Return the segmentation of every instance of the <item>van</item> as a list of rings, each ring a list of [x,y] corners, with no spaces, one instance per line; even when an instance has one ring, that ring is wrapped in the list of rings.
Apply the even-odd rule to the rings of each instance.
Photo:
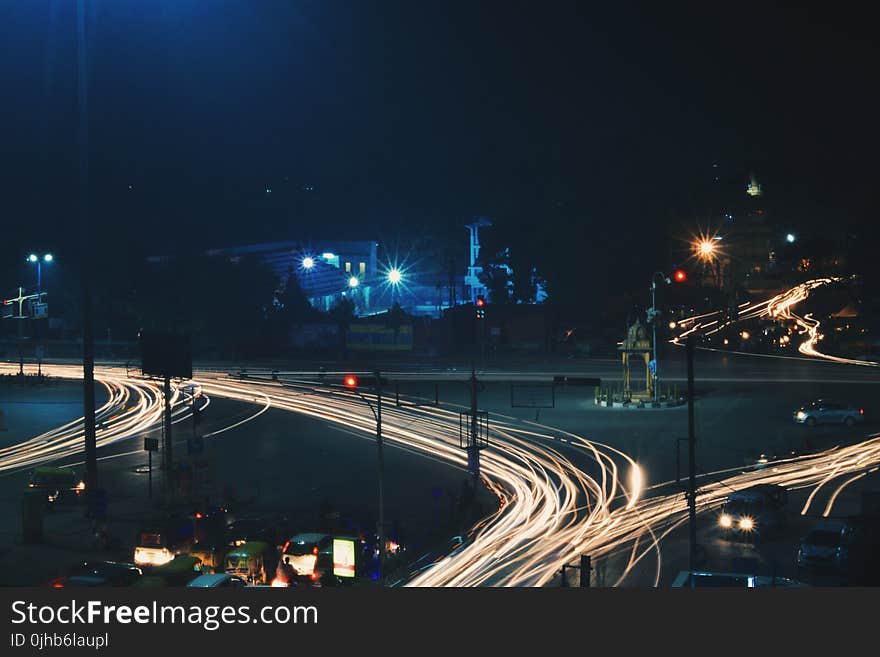
[[[718,526],[724,538],[753,539],[772,531],[784,528],[787,504],[787,492],[784,487],[770,484],[763,484],[730,494],[721,509],[718,519]]]

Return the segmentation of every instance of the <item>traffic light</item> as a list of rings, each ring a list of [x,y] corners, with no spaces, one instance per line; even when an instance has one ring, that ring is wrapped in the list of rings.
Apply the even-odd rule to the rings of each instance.
[[[344,383],[345,387],[352,389],[357,388],[358,384],[358,377],[353,375],[347,375],[344,379]]]
[[[688,277],[686,272],[682,269],[677,269],[673,275],[673,280],[677,283],[685,283]]]
[[[478,295],[475,303],[476,311],[476,319],[485,319],[485,307],[486,303],[485,299],[483,295]]]

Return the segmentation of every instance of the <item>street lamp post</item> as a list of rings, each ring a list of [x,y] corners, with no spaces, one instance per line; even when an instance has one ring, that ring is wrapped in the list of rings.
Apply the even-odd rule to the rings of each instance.
[[[671,283],[670,279],[661,272],[655,272],[652,277],[651,284],[652,303],[650,311],[653,335],[653,358],[654,366],[652,374],[653,384],[653,397],[655,403],[659,403],[659,369],[657,343],[657,322],[658,312],[656,308],[656,284],[658,275],[667,284]]]
[[[41,268],[42,262],[51,263],[55,259],[51,253],[47,253],[40,257],[33,253],[31,253],[26,260],[31,263],[36,264],[37,268],[37,293],[41,293]]]
[[[41,305],[43,300],[42,291],[42,282],[41,271],[43,262],[50,263],[54,261],[54,256],[50,253],[45,253],[41,257],[32,252],[27,258],[28,263],[29,262],[37,265],[37,284],[36,303]],[[37,338],[37,351],[38,375],[38,380],[42,382],[42,347],[39,343],[39,332],[35,330],[35,335]],[[23,373],[23,360],[21,356],[21,342],[19,342],[20,361],[20,368]],[[30,314],[34,319],[38,316],[35,311]],[[21,324],[19,324],[19,338],[21,338]]]
[[[388,283],[391,287],[391,306],[394,306],[397,294],[397,289],[401,283],[403,276],[401,270],[396,267],[392,267],[387,273],[386,278]]]

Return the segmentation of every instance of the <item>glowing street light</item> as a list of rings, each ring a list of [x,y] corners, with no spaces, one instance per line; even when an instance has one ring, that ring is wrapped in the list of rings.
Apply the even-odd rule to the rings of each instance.
[[[788,233],[786,236],[786,241],[789,243],[794,243],[796,240],[796,236],[792,233]]]
[[[715,254],[716,250],[716,246],[714,241],[706,240],[701,240],[698,245],[698,253],[700,257],[705,260],[709,260],[713,258]]]
[[[302,259],[302,267],[305,269],[311,269],[315,266],[315,262],[313,258],[309,256],[307,256]]]
[[[393,285],[397,285],[401,283],[402,279],[402,274],[400,270],[396,268],[393,268],[388,271],[387,275],[387,279],[389,283]]]
[[[54,262],[54,257],[51,253],[47,253],[40,257],[36,253],[31,253],[26,259],[27,262],[37,265],[37,292],[41,292],[41,266],[44,261],[46,264]]]
[[[355,276],[351,276],[348,281],[348,284],[350,288],[354,288],[358,287],[360,283],[359,279]]]

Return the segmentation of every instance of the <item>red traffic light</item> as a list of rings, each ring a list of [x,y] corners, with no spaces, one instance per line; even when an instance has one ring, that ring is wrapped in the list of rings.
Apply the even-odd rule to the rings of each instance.
[[[482,308],[485,304],[485,298],[481,295],[477,297],[476,302],[476,306]]]
[[[674,272],[674,280],[678,283],[684,283],[687,279],[687,274],[683,269],[679,269]]]
[[[344,378],[344,385],[349,388],[353,388],[357,387],[358,383],[358,378],[353,375],[349,375]]]

